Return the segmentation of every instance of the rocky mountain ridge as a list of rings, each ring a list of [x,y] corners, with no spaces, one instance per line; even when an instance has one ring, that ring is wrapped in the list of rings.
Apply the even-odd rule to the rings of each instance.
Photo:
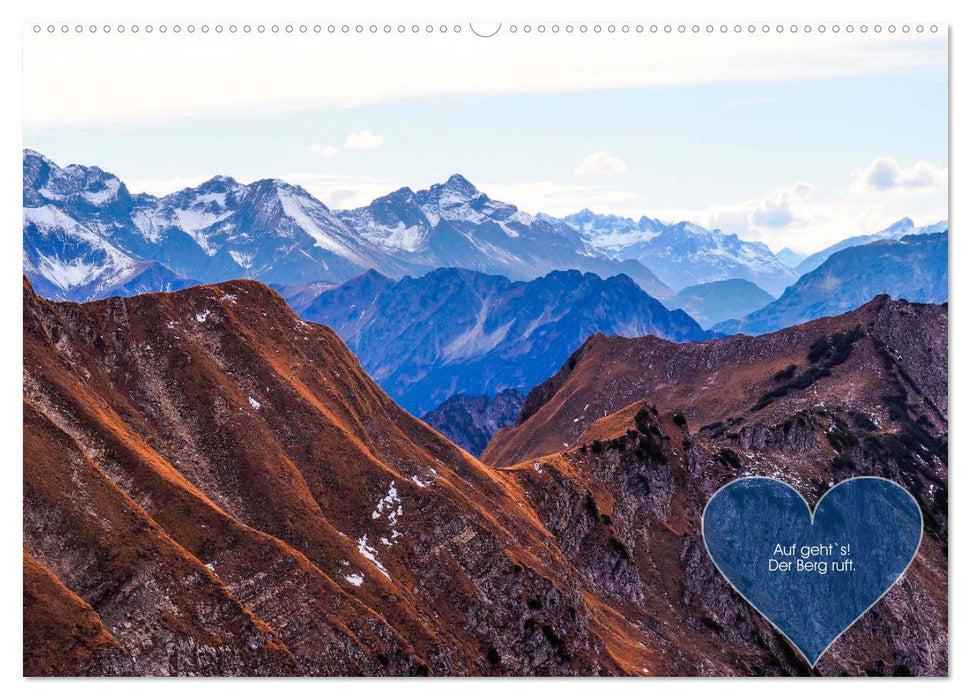
[[[881,476],[902,485],[917,499],[923,513],[925,533],[917,558],[902,580],[829,649],[812,673],[823,675],[946,675],[948,666],[947,559],[948,541],[947,306],[913,304],[883,296],[852,312],[757,337],[734,336],[698,344],[673,344],[654,338],[629,339],[594,336],[564,364],[559,373],[530,393],[515,427],[500,430],[483,455],[483,459],[519,477],[529,504],[605,599],[616,602],[624,618],[673,636],[675,628],[704,630],[698,649],[714,655],[730,647],[741,674],[811,673],[803,660],[779,643],[780,637],[712,571],[698,529],[704,504],[722,485],[742,476],[768,476],[794,486],[812,506],[834,483],[857,475]],[[609,547],[620,559],[603,557]]]

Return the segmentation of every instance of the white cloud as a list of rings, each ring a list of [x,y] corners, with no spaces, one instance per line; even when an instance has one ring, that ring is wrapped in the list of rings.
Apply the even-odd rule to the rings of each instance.
[[[357,133],[353,133],[348,135],[345,140],[344,147],[350,149],[371,149],[379,147],[383,144],[384,140],[383,136],[375,134],[368,130],[364,130]]]
[[[784,198],[766,199],[750,212],[748,218],[749,223],[755,227],[768,227],[772,228],[783,227],[791,223],[794,218],[793,210],[788,200]]]
[[[339,149],[331,145],[312,144],[308,148],[309,151],[325,158],[333,157],[339,153]]]
[[[777,188],[765,196],[727,204],[713,204],[704,209],[685,217],[708,228],[719,228],[727,232],[739,233],[742,238],[768,237],[772,234],[800,222],[804,216],[805,201],[816,189],[808,183],[799,181],[790,186]]]
[[[864,169],[853,171],[850,189],[856,192],[898,190],[918,190],[946,186],[948,174],[946,169],[936,167],[925,161],[920,161],[909,168],[903,168],[893,157],[882,157],[876,159]]]
[[[574,170],[574,174],[579,175],[592,175],[617,174],[626,172],[627,168],[627,164],[621,157],[608,154],[607,152],[601,151],[588,154]]]
[[[935,186],[919,186],[915,183],[928,180],[921,172],[927,169],[915,167],[892,172],[890,180],[896,186],[884,188],[856,186],[844,189],[832,188],[821,190],[803,182],[773,190],[763,197],[724,204],[713,204],[701,209],[655,209],[646,211],[647,215],[670,221],[688,220],[709,228],[719,228],[726,232],[738,234],[742,239],[763,241],[775,250],[785,247],[812,252],[852,236],[875,233],[904,217],[910,217],[920,226],[948,218],[946,183],[946,171],[935,171]],[[866,182],[861,171],[854,172],[854,183]]]
[[[752,229],[767,228],[779,228],[787,226],[795,221],[797,216],[794,209],[794,203],[797,207],[803,199],[808,198],[814,189],[812,185],[804,182],[796,182],[791,187],[779,189],[753,206],[747,216],[747,222]]]

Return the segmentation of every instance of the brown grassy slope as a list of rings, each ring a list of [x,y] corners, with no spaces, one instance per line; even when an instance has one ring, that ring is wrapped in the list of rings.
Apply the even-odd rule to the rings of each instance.
[[[24,285],[25,549],[86,602],[130,654],[139,673],[522,674],[610,673],[635,667],[605,651],[598,625],[564,559],[524,500],[516,479],[485,467],[393,404],[368,378],[332,331],[296,318],[278,295],[258,283],[236,282],[80,305],[41,301]],[[532,599],[544,599],[543,626],[526,625]],[[257,635],[253,651],[243,634]]]
[[[100,619],[86,603],[70,591],[47,569],[25,552],[23,556],[24,674],[30,676],[130,675],[134,670],[127,652],[105,628]]]
[[[729,588],[706,556],[699,532],[704,504],[720,487],[740,476],[773,476],[793,485],[813,503],[836,481],[862,474],[884,476],[907,486],[924,507],[927,528],[920,552],[903,580],[830,649],[815,671],[824,675],[946,675],[948,667],[946,489],[941,490],[931,463],[882,461],[860,446],[874,435],[859,435],[860,444],[838,453],[825,437],[840,417],[834,413],[813,413],[767,427],[761,447],[750,440],[759,429],[742,425],[739,439],[713,436],[681,427],[672,413],[660,414],[641,401],[595,423],[581,446],[506,468],[522,482],[528,502],[548,526],[557,543],[586,582],[587,594],[606,607],[605,615],[619,616],[642,632],[624,639],[647,647],[656,658],[659,672],[696,665],[700,673],[754,675],[809,674],[810,669],[785,640]]]

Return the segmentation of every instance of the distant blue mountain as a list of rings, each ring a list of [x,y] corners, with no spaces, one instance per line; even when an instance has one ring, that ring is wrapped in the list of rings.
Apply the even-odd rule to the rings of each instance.
[[[791,268],[794,268],[807,257],[805,254],[797,252],[788,247],[786,247],[774,253],[776,258],[785,265]]]
[[[942,303],[948,300],[948,232],[904,236],[901,240],[887,239],[845,249],[832,254],[817,268],[804,275],[777,300],[739,320],[728,321],[715,326],[712,330],[719,333],[763,334],[825,316],[834,316],[859,307],[879,295],[886,294],[893,298],[924,303]]]
[[[480,455],[496,432],[502,428],[511,426],[515,424],[525,399],[522,394],[514,389],[505,389],[494,397],[457,394],[448,399],[435,409],[425,414],[421,417],[424,422],[437,430],[457,445],[474,455]]]
[[[606,279],[579,271],[553,272],[527,283],[467,270],[450,268],[436,270],[418,278],[407,277],[396,281],[371,271],[319,296],[303,310],[303,318],[331,326],[358,357],[367,371],[394,400],[417,416],[429,411],[457,393],[492,396],[509,387],[524,393],[554,373],[577,347],[593,333],[634,337],[651,334],[676,341],[705,340],[713,337],[682,311],[670,311],[623,274]]]
[[[936,233],[948,230],[948,221],[944,221],[918,228],[908,216],[897,221],[886,228],[873,234],[855,236],[844,239],[833,245],[806,257],[795,266],[796,271],[802,275],[815,269],[829,258],[832,254],[848,248],[882,240],[897,239],[907,235],[916,235],[928,233]]]
[[[665,302],[669,308],[681,308],[706,328],[710,328],[716,324],[731,319],[737,319],[763,307],[774,300],[772,296],[751,282],[741,279],[731,279],[690,286],[682,290],[673,298]]]
[[[730,279],[745,279],[776,295],[799,276],[789,267],[776,258],[764,243],[742,240],[736,234],[727,234],[717,229],[709,230],[690,222],[667,223],[646,217],[636,220],[610,215],[599,215],[586,209],[560,219],[543,215],[545,220],[573,227],[592,249],[604,251],[620,259],[633,259],[648,267],[668,286],[679,290],[689,286]]]

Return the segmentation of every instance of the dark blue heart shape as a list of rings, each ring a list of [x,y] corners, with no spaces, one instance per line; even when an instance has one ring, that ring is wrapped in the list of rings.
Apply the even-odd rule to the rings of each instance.
[[[887,592],[906,570],[919,549],[923,527],[922,514],[913,496],[900,486],[883,478],[861,477],[843,481],[824,494],[813,513],[800,494],[785,483],[766,477],[736,479],[718,491],[710,500],[703,515],[703,535],[706,547],[716,567],[741,596],[786,636],[813,667],[829,646]]]

